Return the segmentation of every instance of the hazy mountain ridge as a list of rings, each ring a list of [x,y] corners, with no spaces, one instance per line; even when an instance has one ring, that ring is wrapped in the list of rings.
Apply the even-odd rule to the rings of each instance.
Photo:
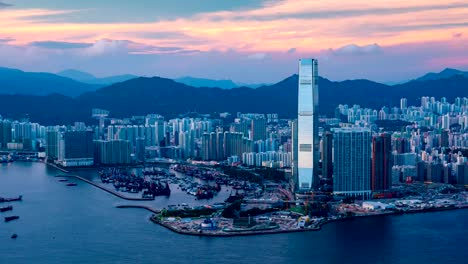
[[[257,88],[262,86],[269,85],[267,84],[260,83],[258,84],[251,84],[245,83],[235,82],[231,80],[216,80],[203,78],[199,78],[188,76],[184,77],[174,79],[174,81],[198,88],[205,87],[215,88],[230,89],[241,87]]]
[[[195,111],[202,113],[225,112],[242,112],[279,113],[281,117],[294,118],[297,114],[297,91],[298,75],[293,75],[276,84],[255,89],[245,87],[229,89],[213,88],[196,88],[167,79],[158,77],[148,78],[142,77],[115,84],[83,94],[75,98],[58,95],[40,96],[0,95],[0,114],[4,116],[17,117],[28,115],[33,120],[44,124],[71,123],[78,120],[89,121],[92,108],[97,107],[109,110],[114,117],[122,117],[152,113],[158,113],[170,117],[183,113]],[[338,104],[358,105],[379,109],[383,106],[398,106],[401,97],[407,97],[409,105],[419,105],[420,96],[446,97],[450,102],[456,97],[468,96],[468,78],[458,75],[450,78],[425,81],[413,81],[403,84],[391,86],[366,80],[351,80],[340,82],[336,82],[323,78],[319,78],[319,111],[332,117],[335,109]]]
[[[69,70],[62,71],[56,74],[60,76],[69,78],[74,80],[77,81],[89,84],[92,84],[104,86],[110,85],[115,83],[120,82],[126,81],[131,79],[138,78],[138,76],[129,74],[111,76],[107,77],[99,78],[89,73],[72,69],[67,69]]]
[[[74,97],[86,92],[94,91],[101,86],[82,83],[68,78],[49,73],[37,72],[25,72],[20,70],[0,67],[0,94],[13,94],[36,95],[46,95],[56,93]]]
[[[428,73],[423,76],[416,79],[416,81],[423,81],[434,80],[450,78],[456,76],[460,75],[463,76],[468,77],[468,72],[461,71],[456,69],[448,68],[445,69],[438,73]]]

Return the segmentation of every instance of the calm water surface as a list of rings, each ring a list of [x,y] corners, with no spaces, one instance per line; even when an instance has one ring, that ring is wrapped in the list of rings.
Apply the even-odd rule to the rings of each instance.
[[[228,238],[204,238],[185,236],[173,233],[149,221],[150,213],[139,209],[117,209],[116,205],[129,203],[82,182],[75,187],[67,187],[53,176],[61,173],[40,163],[17,163],[0,166],[0,196],[12,197],[22,193],[25,201],[11,204],[15,208],[12,212],[0,213],[0,217],[17,214],[21,219],[7,223],[0,219],[0,263],[212,263],[419,263],[468,263],[468,210],[370,218],[327,224],[321,231],[300,233]],[[174,190],[169,199],[160,197],[148,204],[158,207],[185,202],[185,195]],[[94,177],[93,172],[79,172],[90,178]],[[9,237],[15,232],[19,236],[15,241]],[[204,203],[192,200],[191,204]],[[222,200],[225,194],[217,198]]]

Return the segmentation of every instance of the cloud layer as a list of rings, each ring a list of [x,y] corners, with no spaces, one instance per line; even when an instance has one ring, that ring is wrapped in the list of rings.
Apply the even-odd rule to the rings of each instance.
[[[321,72],[335,79],[360,78],[364,77],[382,81],[398,78],[407,79],[429,70],[439,70],[446,66],[468,69],[468,18],[468,3],[450,0],[442,2],[433,0],[396,1],[314,1],[284,0],[266,2],[237,9],[220,10],[174,17],[170,19],[154,19],[150,22],[133,23],[123,20],[118,22],[84,23],[73,22],[73,17],[86,14],[88,6],[74,6],[79,8],[60,10],[12,7],[0,9],[0,58],[2,63],[32,70],[70,68],[91,69],[97,74],[129,73],[167,76],[196,75],[203,77],[222,79],[229,78],[245,82],[271,82],[296,71],[296,60],[301,57],[318,57],[321,61]],[[30,63],[45,57],[48,63]],[[394,62],[398,62],[399,67],[388,71]],[[9,54],[19,51],[16,58]],[[244,72],[250,69],[256,74]],[[123,65],[115,65],[120,60]]]

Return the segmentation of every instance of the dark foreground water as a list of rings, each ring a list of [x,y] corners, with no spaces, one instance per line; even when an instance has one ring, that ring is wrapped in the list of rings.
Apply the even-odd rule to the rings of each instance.
[[[14,163],[0,166],[0,196],[15,196],[22,193],[25,201],[13,203],[14,212],[0,213],[1,218],[7,215],[19,215],[21,219],[7,223],[0,219],[0,263],[211,263],[400,263],[468,263],[468,210],[463,210],[361,219],[328,224],[321,231],[300,233],[228,238],[204,238],[185,236],[173,233],[149,221],[150,213],[139,209],[119,209],[114,206],[127,203],[116,197],[81,182],[75,187],[67,187],[52,176],[60,173],[39,163]],[[155,204],[171,204],[166,198],[158,198]],[[15,241],[9,237],[15,232],[19,236]]]

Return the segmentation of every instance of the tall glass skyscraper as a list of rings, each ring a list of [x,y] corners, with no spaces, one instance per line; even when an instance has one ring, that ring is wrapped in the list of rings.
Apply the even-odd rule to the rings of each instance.
[[[318,115],[317,111],[318,103],[318,63],[316,59],[300,59],[299,64],[298,103],[298,136],[298,148],[297,173],[298,187],[299,191],[306,191],[310,190],[318,184],[318,168],[319,150],[318,127]]]
[[[358,128],[346,128],[334,129],[334,149],[334,167],[333,171],[334,175],[333,180],[333,184],[334,194],[356,197],[369,198],[371,194],[371,133],[370,129],[357,127]]]

